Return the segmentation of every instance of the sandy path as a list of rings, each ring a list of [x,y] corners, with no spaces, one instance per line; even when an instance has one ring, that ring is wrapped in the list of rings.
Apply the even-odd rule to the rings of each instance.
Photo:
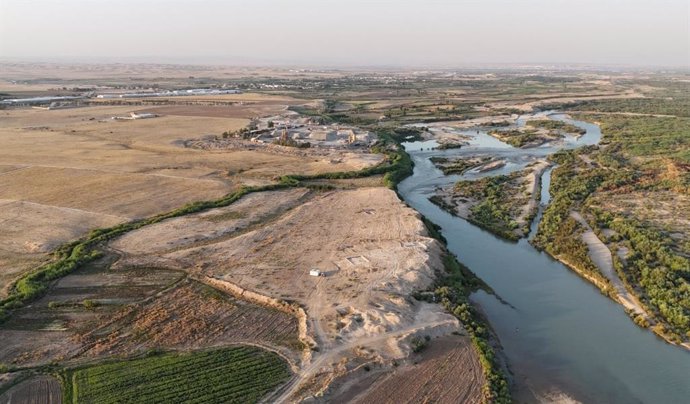
[[[628,291],[616,272],[613,265],[613,261],[611,253],[607,246],[600,240],[586,221],[579,212],[573,211],[570,214],[572,218],[579,222],[586,230],[582,235],[582,239],[588,247],[590,257],[594,263],[605,277],[612,283],[617,295],[616,300],[623,305],[626,309],[634,311],[635,313],[647,316],[638,299]]]
[[[518,221],[521,225],[525,225],[532,212],[536,210],[540,202],[541,196],[538,192],[540,184],[540,180],[544,172],[551,164],[547,161],[541,160],[533,168],[532,172],[527,175],[525,179],[525,185],[530,195],[529,202],[525,205],[524,205]]]

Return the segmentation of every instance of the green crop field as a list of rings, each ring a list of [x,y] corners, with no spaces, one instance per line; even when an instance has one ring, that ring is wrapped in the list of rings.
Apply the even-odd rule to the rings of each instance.
[[[69,373],[65,379],[70,386],[66,386],[67,402],[104,404],[109,403],[243,403],[256,402],[266,394],[288,379],[291,373],[285,361],[274,353],[251,347],[236,347],[227,349],[204,352],[181,354],[168,354],[121,362],[104,364],[76,370]]]

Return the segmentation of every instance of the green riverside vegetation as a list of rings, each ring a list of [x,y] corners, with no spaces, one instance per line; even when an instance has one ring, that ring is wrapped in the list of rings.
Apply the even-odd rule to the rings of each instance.
[[[496,137],[510,145],[517,148],[521,148],[531,144],[540,144],[545,142],[543,136],[534,129],[525,129],[521,130],[513,129],[508,130],[493,130],[489,131],[489,134]]]
[[[481,200],[478,204],[471,208],[470,221],[502,237],[512,240],[516,240],[520,237],[514,232],[520,226],[514,219],[516,205],[512,199],[513,194],[509,183],[518,179],[522,176],[524,172],[515,172],[508,175],[501,175],[489,177],[485,177],[475,181],[459,181],[454,188],[456,192],[461,191],[463,195]]]
[[[617,113],[621,112],[641,114],[648,114],[671,115],[681,117],[690,117],[690,95],[690,89],[687,89],[684,97],[664,98],[615,99],[609,100],[595,100],[579,101],[567,103],[553,104],[542,107],[546,109],[554,109],[580,111],[603,112]]]
[[[211,351],[179,354],[175,353],[99,365],[66,371],[63,378],[65,382],[64,401],[68,403],[100,404],[117,403],[254,403],[288,379],[291,374],[287,363],[277,354],[256,348],[244,346]]]
[[[570,124],[566,122],[549,119],[536,119],[532,120],[527,120],[526,125],[531,127],[538,128],[561,131],[567,133],[577,135],[584,135],[586,132],[586,130],[577,126]]]
[[[528,234],[529,230],[529,224],[534,215],[532,212],[522,227],[517,221],[522,209],[523,204],[528,203],[529,197],[519,182],[524,176],[528,174],[528,170],[523,170],[504,175],[499,175],[481,178],[476,180],[463,180],[456,182],[453,188],[454,196],[477,200],[479,202],[471,207],[468,221],[501,237],[515,241]],[[440,196],[436,195],[431,197],[430,201],[453,213],[455,208],[446,204]]]
[[[418,293],[415,297],[421,300],[427,300],[440,301],[443,307],[462,321],[464,327],[469,334],[473,345],[477,351],[486,381],[483,388],[483,401],[487,403],[506,404],[512,402],[508,383],[500,363],[490,342],[491,332],[486,322],[469,300],[469,294],[479,289],[486,289],[488,293],[493,293],[490,288],[446,250],[443,259],[445,274],[437,280],[432,293]],[[438,240],[445,246],[446,241],[439,231],[439,227],[425,218],[423,218],[430,235]]]
[[[570,216],[570,212],[592,193],[603,182],[603,174],[601,170],[584,170],[582,161],[571,151],[557,153],[550,158],[560,165],[552,171],[550,192],[551,200],[548,206],[544,211],[535,238],[531,241],[537,247],[545,250],[553,256],[561,258],[577,268],[577,270],[605,285],[609,284],[607,280],[588,256],[588,248],[580,236],[584,230],[580,224]]]
[[[627,288],[637,295],[655,322],[654,331],[673,342],[690,341],[690,245],[685,234],[685,243],[674,240],[666,224],[654,221],[654,200],[646,201],[652,220],[642,221],[630,210],[603,208],[601,204],[608,200],[615,207],[618,199],[638,200],[646,193],[665,192],[687,198],[690,192],[690,118],[613,115],[588,115],[579,118],[600,122],[603,137],[599,147],[591,147],[569,152],[559,153],[553,157],[560,166],[553,171],[551,187],[552,201],[545,211],[534,244],[555,255],[566,256],[568,261],[597,275],[577,235],[580,230],[568,215],[571,210],[579,210],[598,233],[608,229],[614,232],[618,244],[624,246],[629,252],[624,260],[616,258],[615,267]]]

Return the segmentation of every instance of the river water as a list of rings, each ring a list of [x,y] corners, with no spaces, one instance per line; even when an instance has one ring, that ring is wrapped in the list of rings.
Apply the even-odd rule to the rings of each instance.
[[[408,204],[439,226],[448,243],[449,250],[482,279],[508,304],[501,303],[497,298],[482,291],[473,294],[471,298],[485,314],[499,339],[516,383],[516,398],[520,402],[550,401],[543,396],[557,391],[584,403],[666,403],[671,404],[690,403],[690,354],[684,349],[667,344],[649,331],[636,326],[619,305],[601,294],[598,289],[546,254],[535,249],[524,239],[516,243],[503,240],[457,217],[451,215],[428,201],[436,187],[450,184],[461,178],[469,179],[505,173],[522,168],[536,157],[545,156],[563,148],[571,148],[600,142],[601,134],[597,125],[569,119],[563,115],[551,114],[552,118],[563,120],[586,129],[587,133],[578,139],[569,138],[559,144],[529,149],[516,149],[489,136],[483,131],[452,130],[473,137],[468,147],[448,150],[429,150],[434,141],[409,143],[405,145],[415,164],[413,175],[399,184],[399,192]],[[428,159],[433,156],[459,156],[478,153],[501,156],[509,162],[502,169],[487,173],[467,173],[462,176],[444,176]],[[542,203],[548,203],[549,169],[542,179]],[[532,226],[533,233],[542,214],[538,214]]]

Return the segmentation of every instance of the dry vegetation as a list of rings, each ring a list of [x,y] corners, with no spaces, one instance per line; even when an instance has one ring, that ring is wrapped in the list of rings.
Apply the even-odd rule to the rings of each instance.
[[[9,321],[0,326],[0,336],[5,343],[0,351],[0,362],[16,366],[33,366],[55,361],[72,361],[87,358],[128,357],[156,349],[196,349],[214,346],[223,346],[243,342],[273,347],[296,359],[301,349],[297,334],[297,320],[293,316],[280,311],[239,300],[208,286],[186,279],[178,272],[148,269],[109,270],[106,261],[87,269],[67,276],[43,298],[29,308],[21,310]]]
[[[98,324],[94,330],[78,336],[79,341],[86,348],[82,355],[87,357],[120,356],[130,356],[143,350],[162,349],[189,350],[242,342],[287,348],[282,350],[289,353],[290,349],[299,350],[301,346],[297,336],[297,320],[288,314],[234,299],[210,287],[194,282],[187,282],[142,306],[126,306]]]

